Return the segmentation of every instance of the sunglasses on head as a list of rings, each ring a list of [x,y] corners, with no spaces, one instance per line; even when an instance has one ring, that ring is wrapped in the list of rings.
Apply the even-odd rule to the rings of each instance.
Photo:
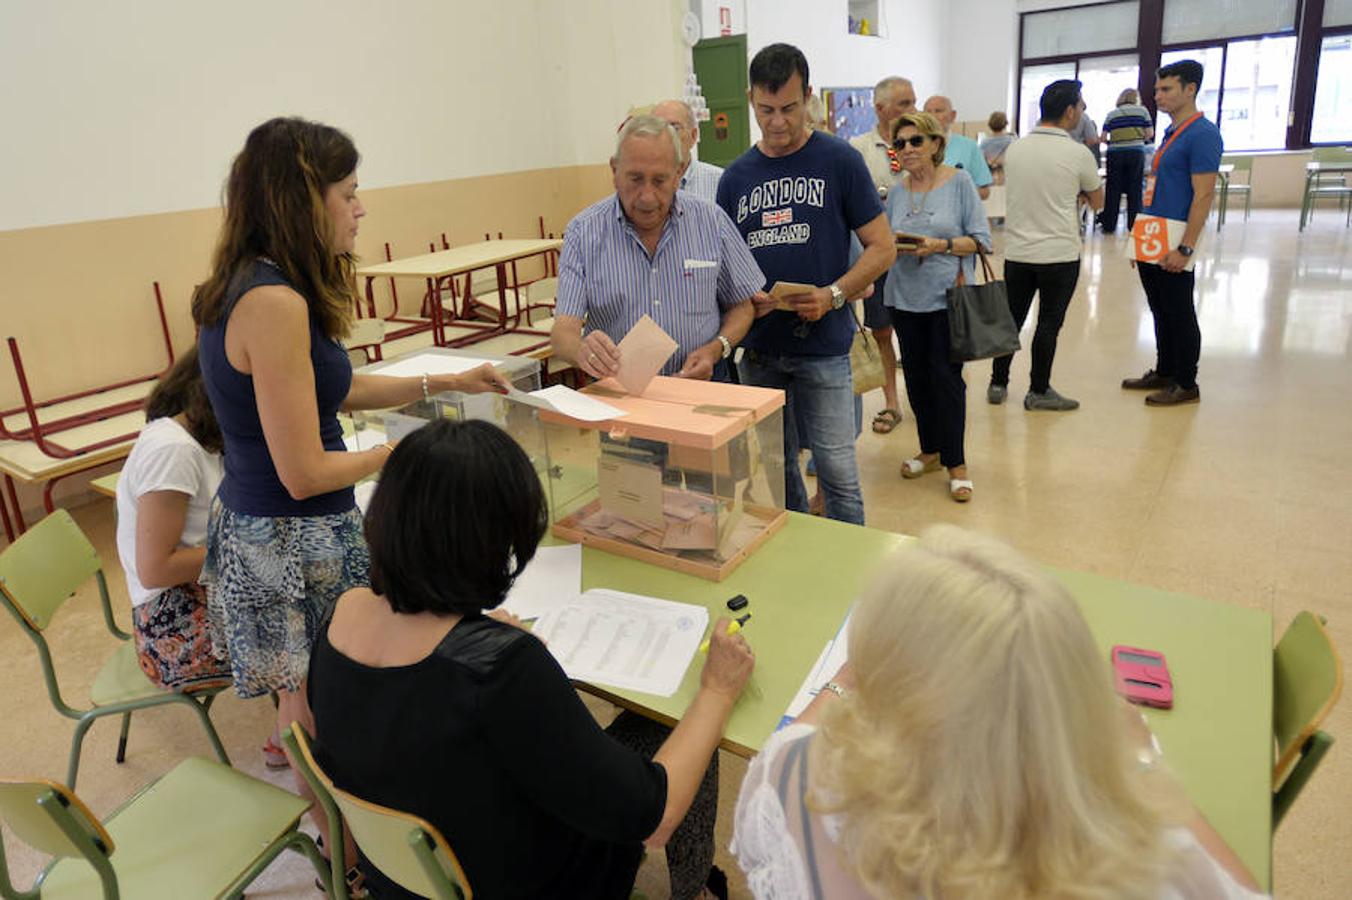
[[[923,135],[914,135],[908,138],[899,138],[893,141],[893,148],[897,150],[902,150],[908,143],[911,147],[920,148],[928,138]]]

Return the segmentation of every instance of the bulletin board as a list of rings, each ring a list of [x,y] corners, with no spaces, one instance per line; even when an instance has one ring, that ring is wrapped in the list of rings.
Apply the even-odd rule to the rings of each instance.
[[[822,95],[827,111],[827,117],[830,129],[836,136],[846,140],[857,135],[873,130],[876,126],[877,120],[872,98],[873,92],[872,87],[822,88]]]

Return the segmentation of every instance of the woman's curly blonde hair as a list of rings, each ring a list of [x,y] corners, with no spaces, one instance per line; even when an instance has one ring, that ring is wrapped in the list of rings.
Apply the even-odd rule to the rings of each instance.
[[[1155,777],[1144,772],[1126,736],[1121,703],[1115,696],[1106,661],[1073,600],[1051,577],[1001,542],[943,525],[927,531],[916,547],[899,553],[861,601],[850,622],[849,647],[858,687],[828,709],[812,748],[809,808],[842,817],[841,847],[857,879],[876,897],[1013,898],[1153,896],[1175,861],[1162,839],[1169,812]]]

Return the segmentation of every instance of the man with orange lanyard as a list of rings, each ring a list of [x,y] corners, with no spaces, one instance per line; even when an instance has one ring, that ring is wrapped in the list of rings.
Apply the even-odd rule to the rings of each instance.
[[[1210,211],[1224,143],[1218,128],[1197,110],[1196,101],[1203,75],[1203,65],[1193,60],[1182,60],[1158,69],[1154,96],[1157,107],[1173,119],[1153,160],[1143,196],[1143,215],[1136,222],[1138,271],[1154,321],[1157,349],[1157,363],[1141,377],[1124,379],[1123,389],[1154,391],[1145,398],[1146,405],[1169,406],[1200,402],[1200,393],[1196,379],[1201,339],[1194,301],[1194,276],[1191,258]],[[1140,231],[1150,225],[1149,217],[1186,222],[1181,241],[1153,262],[1141,261]]]

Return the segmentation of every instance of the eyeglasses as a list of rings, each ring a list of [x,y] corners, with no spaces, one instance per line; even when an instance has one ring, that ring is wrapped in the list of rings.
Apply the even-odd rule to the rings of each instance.
[[[894,150],[901,150],[908,144],[912,147],[917,148],[922,147],[928,138],[923,135],[914,135],[908,138],[898,138],[893,143]]]

